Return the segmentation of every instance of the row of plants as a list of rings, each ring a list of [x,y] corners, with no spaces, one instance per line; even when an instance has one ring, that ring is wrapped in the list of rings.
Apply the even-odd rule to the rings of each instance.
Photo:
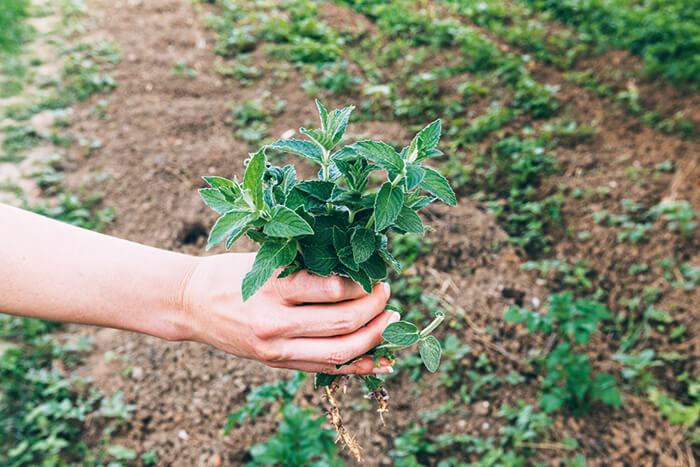
[[[597,43],[609,47],[622,47],[642,56],[647,72],[653,75],[660,75],[678,83],[687,84],[695,88],[700,84],[700,64],[697,58],[700,51],[700,26],[697,20],[697,8],[693,1],[685,0],[647,0],[640,2],[633,2],[626,0],[603,1],[599,0],[568,0],[562,1],[540,0],[524,0],[536,9],[550,11],[556,18],[571,25]]]
[[[123,465],[139,457],[135,451],[111,442],[111,436],[129,419],[134,407],[125,402],[121,392],[108,396],[95,387],[90,380],[72,374],[91,350],[91,339],[66,336],[62,324],[42,320],[0,315],[0,457],[0,464],[9,466],[82,464],[87,465]],[[39,199],[28,198],[21,187],[10,180],[1,182],[0,189],[13,192],[20,207],[83,228],[100,231],[115,217],[115,211],[109,207],[100,209],[101,195],[90,191],[86,183],[75,193],[62,184],[66,148],[78,146],[85,148],[85,156],[100,148],[99,141],[69,134],[64,130],[71,125],[71,103],[112,89],[116,83],[104,70],[118,62],[119,54],[115,44],[109,42],[79,43],[70,37],[86,12],[83,2],[64,1],[45,10],[36,8],[24,10],[25,16],[58,14],[61,18],[59,29],[51,33],[55,38],[56,55],[63,64],[61,78],[41,81],[28,73],[22,76],[22,87],[16,88],[17,103],[3,108],[3,117],[14,121],[2,129],[2,152],[0,162],[17,163],[23,160],[27,151],[40,146],[52,147],[55,151],[37,159],[32,170],[23,176],[31,179],[39,190]],[[41,111],[52,112],[54,124],[49,134],[40,133],[26,121]],[[26,41],[15,49],[17,63],[28,63],[32,68],[41,65],[41,61],[32,58]],[[12,7],[28,6],[28,2],[10,1],[0,5],[0,37],[7,31],[15,38],[23,37],[2,26],[4,11]],[[99,440],[96,446],[83,443],[88,417]],[[140,459],[144,466],[157,463],[156,452],[147,452]],[[22,26],[16,16],[11,26]]]
[[[337,95],[366,95],[368,99],[358,107],[360,119],[389,120],[396,118],[409,123],[424,115],[445,116],[446,172],[455,185],[471,185],[461,190],[488,202],[489,207],[498,215],[513,241],[535,256],[546,253],[552,238],[546,232],[559,228],[563,204],[577,195],[564,189],[554,195],[544,196],[540,190],[546,177],[556,172],[555,150],[558,146],[586,143],[595,137],[595,130],[564,118],[558,118],[532,129],[527,126],[514,135],[504,136],[498,134],[505,127],[511,128],[521,115],[540,118],[560,117],[554,91],[531,79],[527,57],[502,52],[486,37],[455,21],[436,17],[434,10],[400,2],[378,5],[367,2],[338,2],[365,15],[378,26],[379,33],[363,31],[353,35],[345,31],[336,31],[333,37],[341,38],[347,54],[327,55],[318,60],[319,75],[312,74],[314,86],[308,85],[308,93],[326,89]],[[559,343],[533,361],[543,378],[540,403],[550,411],[559,408],[586,413],[596,404],[604,403],[616,406],[621,403],[620,382],[610,374],[597,375],[583,345],[567,332],[579,320],[584,320],[583,328],[602,321],[606,330],[616,320],[600,301],[606,298],[606,284],[591,280],[591,271],[580,265],[558,266],[582,303],[573,299],[564,287],[553,299],[560,305],[551,306],[540,327],[532,328],[547,341],[554,337]],[[443,362],[440,372],[441,380],[460,389],[460,401],[466,402],[483,388],[497,387],[504,379],[495,375],[484,360],[464,377],[454,370],[464,355],[464,346],[442,338]],[[498,96],[500,101],[486,107],[486,113],[475,119],[461,115],[468,106]],[[405,354],[400,365],[417,378],[420,359]],[[450,66],[434,66],[424,71],[431,55],[445,53],[452,61]],[[660,209],[652,218],[657,219],[665,208],[671,216],[688,217],[687,210],[679,205]],[[432,438],[432,433],[415,435],[423,426],[405,434],[418,445]],[[510,312],[509,319],[520,320],[539,313],[519,309]],[[313,65],[279,53],[277,58],[289,60],[302,71]],[[503,446],[490,440],[491,448],[478,451],[487,459]],[[349,59],[361,71],[362,75],[352,75],[344,64]],[[318,84],[318,78],[345,85],[325,87]],[[643,351],[630,345],[625,352],[632,358]],[[522,15],[534,15],[538,21],[546,18],[524,7]],[[406,276],[394,280],[418,290]],[[434,310],[428,299],[417,299],[421,306]],[[573,388],[588,377],[592,379],[577,392]],[[408,457],[414,454],[405,442],[401,451]],[[444,85],[462,77],[466,80],[455,87]],[[476,155],[465,164],[464,151]],[[455,47],[462,47],[459,55],[449,55]],[[455,104],[454,90],[464,97]],[[515,372],[510,379],[517,382],[522,376]],[[583,458],[574,456],[571,462],[583,463]],[[392,66],[401,57],[405,66]],[[291,15],[290,21],[307,16]],[[571,372],[561,371],[564,366],[571,366]],[[562,35],[563,45],[570,39]],[[535,406],[536,414],[543,409]],[[692,215],[685,222],[692,223]]]

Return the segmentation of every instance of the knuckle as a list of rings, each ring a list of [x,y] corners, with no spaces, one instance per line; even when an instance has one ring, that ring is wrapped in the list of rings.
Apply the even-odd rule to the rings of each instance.
[[[255,348],[255,353],[259,360],[269,362],[277,362],[282,360],[282,353],[278,346],[272,343],[266,342],[262,342]]]
[[[349,334],[355,331],[360,326],[354,318],[353,316],[344,316],[338,320],[334,323],[333,328],[334,335],[342,335]]]
[[[343,297],[344,287],[344,280],[340,276],[332,275],[325,278],[322,283],[322,288],[325,294],[329,300],[338,300]]]
[[[274,280],[276,291],[280,297],[284,299],[288,299],[293,298],[295,294],[295,290],[298,288],[289,277],[285,278],[279,279]]]
[[[253,335],[258,339],[262,341],[265,341],[278,336],[281,334],[281,328],[280,323],[273,321],[254,320],[251,324],[251,330]]]
[[[338,350],[331,353],[328,357],[328,363],[332,365],[340,365],[345,363],[353,358],[346,351]]]

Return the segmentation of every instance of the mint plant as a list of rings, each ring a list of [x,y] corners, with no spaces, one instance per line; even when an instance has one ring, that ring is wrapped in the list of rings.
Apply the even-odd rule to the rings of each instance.
[[[242,281],[242,296],[246,301],[280,268],[284,268],[278,277],[284,277],[302,269],[321,276],[335,274],[352,279],[369,293],[374,285],[387,277],[387,266],[399,270],[400,265],[389,250],[388,232],[424,234],[425,228],[417,211],[437,200],[456,206],[456,196],[446,180],[435,168],[423,165],[424,161],[442,154],[436,147],[441,133],[441,120],[434,121],[418,132],[409,145],[399,152],[383,142],[367,140],[337,148],[346,130],[353,106],[328,112],[320,102],[316,101],[320,116],[321,128],[300,130],[307,140],[280,140],[263,147],[249,158],[242,182],[218,177],[203,177],[211,187],[199,190],[204,202],[221,215],[210,232],[207,249],[224,242],[227,250],[236,239],[246,235],[261,245],[252,268]],[[383,332],[384,342],[371,351],[376,363],[380,357],[393,361],[397,350],[417,344],[421,358],[427,369],[433,373],[439,365],[441,348],[437,339],[429,334],[443,321],[443,313],[437,313],[434,320],[422,330],[412,323],[401,321],[389,325]],[[267,161],[266,153],[268,149],[295,154],[319,165],[318,179],[298,181],[293,164],[278,168]],[[388,396],[379,377],[365,376],[365,383],[380,406],[380,413],[387,409]],[[329,401],[334,401],[339,378],[335,375],[316,374],[316,387],[325,387]],[[359,448],[344,430],[337,407],[329,413],[341,437],[359,458]],[[387,178],[377,186],[372,182],[370,175],[382,170]]]

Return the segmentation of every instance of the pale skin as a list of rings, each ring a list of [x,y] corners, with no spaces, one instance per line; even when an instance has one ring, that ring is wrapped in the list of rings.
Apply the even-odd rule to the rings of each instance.
[[[382,360],[381,368],[376,368],[367,352],[382,342],[381,333],[388,324],[399,319],[398,312],[384,311],[389,295],[389,285],[380,282],[369,295],[352,281],[336,276],[320,277],[301,270],[282,280],[274,277],[244,304],[241,297],[241,281],[254,260],[254,253],[232,253],[206,257],[190,256],[146,246],[75,227],[0,203],[0,312],[21,316],[109,327],[139,332],[172,341],[194,341],[211,345],[236,356],[259,361],[272,367],[338,374],[374,374],[391,372],[390,363]],[[339,369],[335,366],[356,358],[354,362]]]

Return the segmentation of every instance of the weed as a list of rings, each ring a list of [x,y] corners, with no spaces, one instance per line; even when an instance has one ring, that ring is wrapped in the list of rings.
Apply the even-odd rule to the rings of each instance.
[[[606,307],[600,303],[589,300],[574,300],[570,291],[549,296],[549,308],[547,313],[543,314],[525,309],[511,307],[506,311],[505,320],[512,323],[526,322],[529,332],[554,333],[561,341],[551,352],[540,358],[540,363],[545,370],[545,374],[541,382],[540,402],[545,411],[554,411],[566,405],[576,412],[588,411],[591,401],[597,400],[617,408],[621,403],[621,398],[616,387],[616,380],[613,376],[606,374],[591,375],[591,367],[587,354],[577,352],[575,346],[586,344],[597,328],[599,321],[610,317],[610,313]]]

